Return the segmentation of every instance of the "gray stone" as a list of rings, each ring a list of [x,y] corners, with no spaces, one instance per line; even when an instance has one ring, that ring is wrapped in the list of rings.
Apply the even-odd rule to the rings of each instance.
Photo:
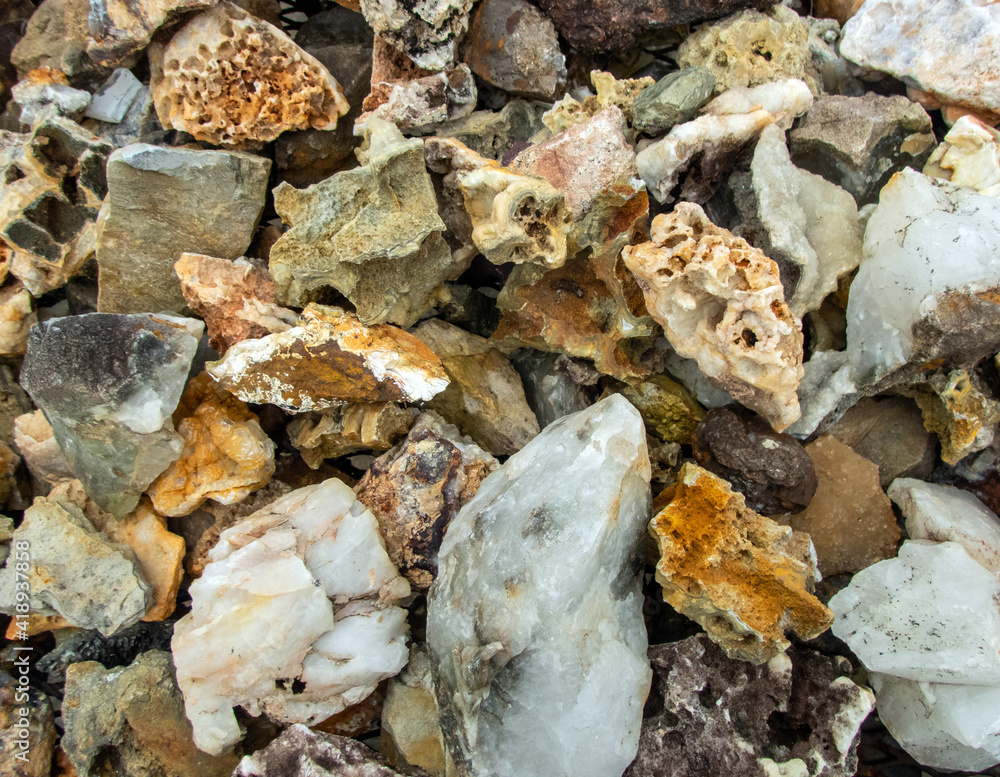
[[[586,409],[594,402],[594,391],[575,382],[563,366],[569,358],[562,354],[544,352],[529,348],[517,350],[512,357],[512,363],[521,376],[526,398],[538,421],[539,427],[543,429],[561,417]]]
[[[182,252],[193,252],[233,260],[243,255],[249,246],[264,206],[270,166],[269,159],[240,152],[194,150],[135,144],[112,153],[107,165],[108,195],[98,221],[97,258],[100,270],[99,311],[108,313],[183,312],[187,306],[173,266]]]
[[[182,452],[183,440],[174,430],[171,416],[181,396],[204,324],[200,321],[163,315],[119,315],[96,313],[45,321],[32,328],[21,376],[22,384],[46,416],[71,470],[83,483],[89,496],[102,508],[120,517],[132,511],[145,488]]]
[[[199,10],[214,5],[220,0],[109,0],[90,0],[90,12],[87,19],[90,36],[87,46],[87,53],[93,62],[109,66],[134,64],[139,55],[149,44],[154,34],[160,27],[183,17],[187,12]]]
[[[128,70],[124,68],[117,68],[106,83],[94,94],[89,105],[84,113],[85,117],[113,124],[120,124],[123,120],[134,102],[138,99],[144,88],[142,83]]]
[[[355,740],[311,730],[305,726],[296,724],[285,729],[280,736],[263,749],[243,758],[234,772],[232,777],[398,777],[398,773],[389,767],[382,756]]]
[[[438,136],[454,138],[482,156],[499,161],[504,160],[517,144],[527,144],[532,137],[544,128],[541,118],[543,111],[535,104],[520,100],[510,100],[500,112],[486,111],[477,111],[463,118],[450,121],[438,126],[434,133]]]
[[[651,136],[661,135],[676,125],[690,120],[712,95],[715,88],[715,76],[705,67],[691,67],[666,75],[637,96],[633,104],[633,125],[636,130]]]
[[[88,55],[86,50],[89,39],[88,16],[90,9],[88,0],[45,0],[30,18],[24,35],[11,53],[11,61],[17,69],[20,78],[24,78],[30,71],[42,67],[50,67],[61,71],[68,76],[73,86],[96,87],[108,76],[109,69],[94,62]]]
[[[878,193],[892,175],[905,167],[922,168],[936,144],[932,131],[930,118],[921,106],[901,96],[888,97],[870,93],[862,97],[842,96],[826,96],[818,99],[796,129],[792,130],[789,143],[792,160],[796,166],[821,176],[851,193],[860,206],[877,200]]]

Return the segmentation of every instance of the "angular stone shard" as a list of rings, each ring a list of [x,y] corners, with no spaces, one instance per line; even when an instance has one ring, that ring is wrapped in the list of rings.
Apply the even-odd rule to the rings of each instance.
[[[1000,200],[927,177],[909,169],[896,174],[882,191],[878,206],[868,222],[863,247],[865,257],[853,282],[847,308],[847,350],[855,383],[869,394],[910,378],[932,361],[934,366],[968,363],[1000,349],[999,311],[996,292],[1000,285],[1000,267],[994,259],[1000,249]]]
[[[973,116],[967,115],[959,119],[944,137],[940,145],[934,150],[923,169],[925,175],[949,181],[955,184],[972,188],[985,195],[1000,197],[1000,133]]]
[[[187,303],[195,313],[205,319],[211,347],[223,355],[230,346],[247,339],[253,339],[288,330],[295,324],[296,316],[293,312],[276,304],[274,283],[268,271],[243,258],[233,261],[201,254],[183,253],[173,267],[181,283],[181,289]]]
[[[786,306],[776,264],[756,248],[711,223],[699,205],[680,202],[671,214],[654,217],[650,230],[651,242],[625,248],[622,257],[642,288],[649,311],[662,326],[669,342],[680,355],[697,360],[699,368],[714,384],[766,418],[779,432],[801,415],[795,391],[803,375],[802,326]]]
[[[805,447],[815,467],[818,483],[815,496],[805,510],[781,520],[794,529],[809,534],[816,551],[818,568],[824,576],[858,572],[871,565],[895,555],[900,535],[891,504],[879,484],[878,466],[863,458],[831,435],[823,435]]]
[[[312,469],[319,469],[326,459],[336,458],[361,451],[382,451],[390,449],[398,439],[406,434],[414,421],[410,411],[394,403],[352,403],[340,407],[336,407],[314,414],[300,415],[288,425],[287,430],[291,444],[298,449],[305,463]]]
[[[688,443],[705,415],[705,411],[683,386],[665,375],[653,375],[643,382],[633,385],[623,385],[617,390],[637,408],[642,415],[648,430],[664,442]]]
[[[406,140],[391,123],[371,120],[364,128],[366,142],[359,151],[360,168],[344,171],[302,191],[284,183],[275,189],[275,208],[291,228],[271,248],[270,267],[281,303],[300,306],[316,298],[321,290],[332,286],[350,299],[364,323],[390,322],[410,327],[443,294],[443,280],[453,279],[454,270],[451,253],[442,235],[446,226],[439,216],[432,181],[424,165],[423,143],[415,139]]]
[[[946,103],[975,111],[1000,112],[1000,83],[991,75],[1000,69],[1000,48],[996,45],[1000,30],[1000,14],[994,4],[981,4],[973,0],[877,0],[862,7],[845,25],[841,51],[844,57],[865,67],[889,73]]]
[[[191,585],[192,611],[176,624],[172,645],[179,686],[183,692],[187,714],[194,727],[194,741],[203,752],[219,755],[239,741],[240,732],[232,707],[241,706],[254,717],[263,713],[279,723],[316,723],[367,697],[380,681],[397,673],[406,663],[406,611],[393,604],[409,594],[409,586],[386,555],[375,519],[343,482],[335,479],[296,490],[223,532],[201,577]]]
[[[274,404],[292,412],[320,410],[349,402],[426,401],[444,389],[449,381],[438,357],[418,339],[398,328],[382,324],[367,327],[357,317],[338,308],[309,304],[293,329],[254,340],[246,340],[231,347],[222,360],[208,364],[207,370],[222,386],[246,402]]]
[[[638,755],[624,777],[724,773],[748,777],[770,777],[774,775],[795,775],[799,777],[852,777],[857,767],[857,744],[860,727],[876,703],[871,691],[851,681],[851,665],[844,657],[829,657],[805,648],[793,648],[759,667],[729,658],[703,634],[676,643],[652,646],[648,652],[655,673],[648,706],[658,711],[644,719]]]
[[[523,348],[512,354],[512,363],[521,376],[526,398],[542,429],[563,416],[583,410],[590,406],[596,398],[594,390],[573,380],[565,366],[571,360],[564,355]]]
[[[191,11],[200,10],[216,4],[219,0],[147,0],[137,3],[126,0],[93,0],[88,20],[91,37],[87,45],[87,53],[94,62],[107,66],[120,65],[145,49],[158,29]]]
[[[817,431],[825,431],[860,399],[860,395],[850,376],[850,366],[845,351],[814,350],[809,360],[803,364],[804,376],[797,390],[802,416],[785,431],[800,439],[807,438]]]
[[[442,70],[455,61],[457,40],[468,30],[470,8],[475,0],[429,0],[416,4],[394,0],[359,0],[361,11],[378,36],[404,51],[418,67],[430,70]]]
[[[12,100],[20,110],[19,122],[29,127],[33,127],[45,120],[57,116],[62,116],[72,120],[78,119],[91,100],[90,92],[69,87],[65,74],[60,71],[47,68],[39,68],[28,73],[27,77],[11,88]]]
[[[789,137],[792,160],[800,168],[822,176],[851,193],[860,206],[877,200],[879,192],[892,175],[908,166],[918,168],[923,165],[935,142],[930,117],[920,105],[901,96],[884,96],[872,93],[861,96],[830,95],[819,98]]]
[[[384,758],[358,741],[312,730],[298,723],[286,729],[265,748],[243,758],[233,773],[233,777],[399,777],[397,772],[388,767]]]
[[[413,333],[440,358],[449,379],[449,385],[426,404],[428,408],[437,412],[494,455],[509,455],[519,450],[539,433],[537,420],[527,403],[520,377],[507,359],[486,340],[438,319],[431,319],[418,327]]]
[[[154,47],[150,54],[152,76],[151,85],[156,111],[164,127],[188,132],[197,139],[217,145],[269,142],[288,129],[335,129],[338,118],[350,110],[339,84],[319,61],[296,45],[283,31],[225,0],[189,21],[163,48]]]
[[[567,77],[565,56],[561,52],[553,23],[534,6],[522,0],[484,0],[477,8],[472,20],[465,60],[476,74],[490,84],[513,94],[547,100],[555,99],[565,87]]]
[[[96,313],[44,321],[32,328],[20,381],[47,418],[71,471],[81,480],[88,494],[100,507],[120,518],[132,510],[146,487],[182,452],[182,439],[174,430],[171,416],[179,400],[204,326],[200,321],[164,315],[119,315]]]
[[[542,112],[538,104],[520,100],[509,100],[499,112],[483,110],[474,112],[465,118],[445,123],[437,128],[436,135],[454,138],[486,157],[500,162],[516,143],[527,143],[536,133],[544,128],[540,118]]]
[[[639,582],[633,567],[649,505],[649,469],[643,425],[638,412],[621,396],[612,396],[582,412],[555,422],[488,478],[450,526],[440,553],[441,569],[429,596],[427,632],[446,746],[461,774],[530,777],[534,775],[592,777],[619,775],[635,755],[642,707],[650,682]],[[549,574],[555,564],[561,573]]]
[[[155,508],[162,515],[178,517],[190,514],[208,499],[224,504],[239,502],[251,493],[267,484],[274,472],[274,444],[261,428],[258,417],[248,409],[244,403],[220,387],[208,373],[202,373],[190,381],[174,414],[175,428],[185,443],[181,454],[149,487],[148,492]]]
[[[97,244],[100,291],[98,301],[99,311],[114,313],[137,313],[151,311],[184,311],[186,303],[174,266],[182,252],[191,251],[233,260],[246,253],[263,210],[270,165],[269,159],[244,153],[159,147],[139,142],[116,151],[108,161],[108,198],[99,217]]]
[[[130,71],[124,68],[117,68],[105,84],[94,95],[84,114],[85,117],[110,124],[120,124],[125,118],[131,107],[141,95],[149,92],[143,85]]]
[[[716,84],[715,75],[706,67],[689,67],[665,76],[636,97],[633,103],[633,127],[646,135],[655,136],[668,131],[675,125],[689,121],[714,93]]]
[[[113,147],[66,119],[54,116],[36,127],[29,137],[0,131],[0,223],[0,237],[10,250],[9,272],[22,281],[36,297],[62,286],[93,256],[96,237],[95,220],[107,191],[105,165]]]
[[[681,613],[703,625],[709,635],[729,656],[761,665],[785,651],[790,643],[784,632],[791,631],[808,640],[824,632],[833,623],[833,615],[811,592],[815,579],[814,557],[809,537],[749,511],[741,494],[733,492],[725,481],[690,462],[683,465],[671,501],[650,523],[650,532],[659,545],[660,555],[655,577],[663,587],[664,600]]]
[[[438,552],[448,526],[459,511],[475,494],[484,478],[499,467],[499,463],[489,454],[433,412],[420,414],[404,441],[372,463],[355,489],[359,500],[372,511],[378,521],[391,560],[418,590],[427,590],[438,572]]]
[[[212,757],[198,750],[192,740],[192,728],[184,713],[183,700],[176,681],[170,653],[160,650],[144,652],[129,666],[109,670],[96,661],[74,662],[67,670],[63,716],[65,731],[61,744],[79,777],[97,777],[105,772],[109,762],[114,764],[115,773],[124,777],[139,777],[155,774],[165,777],[189,777],[194,774],[210,777],[228,777],[238,760],[232,755]]]

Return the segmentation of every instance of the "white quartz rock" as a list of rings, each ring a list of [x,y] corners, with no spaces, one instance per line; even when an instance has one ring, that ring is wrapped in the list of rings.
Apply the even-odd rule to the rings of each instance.
[[[1000,685],[984,686],[919,682],[871,672],[869,679],[876,693],[879,717],[891,734],[910,755],[923,765],[942,770],[977,771],[988,769],[1000,762]]]
[[[926,162],[923,172],[927,175],[974,189],[982,194],[1000,198],[1000,132],[971,115],[965,115],[958,119]]]
[[[222,533],[200,578],[191,584],[192,611],[176,623],[172,646],[178,681],[194,731],[195,744],[202,750],[217,756],[239,741],[241,735],[232,708],[239,705],[254,716],[264,713],[277,722],[314,724],[369,696],[380,681],[398,673],[406,663],[406,611],[392,604],[409,594],[409,586],[387,556],[374,516],[355,497],[351,489],[337,479],[295,490]]]
[[[911,539],[904,543],[897,558],[876,563],[855,575],[849,586],[831,598],[829,606],[836,616],[832,632],[846,642],[869,670],[919,681],[989,685],[1000,683],[1000,580],[974,560],[962,545],[952,542],[936,543]]]
[[[88,105],[91,99],[90,93],[53,80],[28,78],[12,86],[11,93],[13,99],[21,109],[20,122],[30,126],[36,126],[52,116],[77,117]]]
[[[773,124],[762,130],[751,165],[752,181],[758,204],[758,215],[769,236],[773,250],[800,267],[800,275],[788,304],[794,315],[801,317],[807,312],[818,309],[825,297],[836,289],[838,279],[858,266],[861,258],[861,234],[856,203],[852,195],[821,177],[798,168],[792,164],[783,129]]]
[[[443,734],[460,772],[478,777],[618,777],[636,755],[643,706],[651,680],[636,557],[649,515],[649,466],[642,417],[622,396],[613,395],[585,410],[556,420],[483,482],[479,491],[452,522],[440,550],[440,573],[429,593],[427,638],[436,669]]]
[[[802,439],[808,437],[818,430],[822,431],[834,423],[862,397],[850,376],[850,367],[846,352],[840,351],[816,351],[804,365],[804,376],[798,387],[798,395],[802,416],[786,429],[787,433]]]
[[[117,68],[108,80],[92,97],[89,105],[84,113],[85,117],[105,122],[118,124],[122,122],[129,109],[144,88],[142,83],[126,68]]]
[[[1000,200],[963,189],[907,169],[893,176],[881,192],[879,204],[869,220],[863,242],[863,259],[851,288],[847,310],[847,350],[854,380],[860,388],[883,387],[916,371],[923,364],[939,357],[968,361],[996,351],[1000,342],[1000,332],[989,316],[995,305],[988,297],[1000,284]],[[985,299],[975,296],[987,291]]]
[[[1000,575],[1000,519],[974,495],[955,487],[933,484],[910,478],[896,478],[886,492],[899,507],[906,519],[907,534],[912,538],[941,542],[955,542],[961,544],[976,561],[990,571]]]

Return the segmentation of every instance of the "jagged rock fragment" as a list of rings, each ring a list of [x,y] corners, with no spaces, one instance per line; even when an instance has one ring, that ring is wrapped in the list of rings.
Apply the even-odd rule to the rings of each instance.
[[[473,14],[465,60],[475,74],[490,84],[513,94],[552,101],[564,89],[567,77],[565,56],[561,52],[553,23],[534,6],[522,0],[483,0]]]
[[[66,76],[62,72],[48,68],[39,68],[28,73],[27,77],[11,88],[12,100],[20,109],[20,123],[29,127],[33,127],[47,119],[56,116],[61,116],[74,120],[87,108],[91,100],[90,92],[69,87]]]
[[[597,93],[584,97],[582,102],[568,94],[542,115],[542,120],[553,136],[572,126],[585,123],[602,111],[612,106],[618,107],[626,121],[631,124],[633,116],[632,106],[637,96],[656,82],[650,77],[617,80],[611,73],[595,70],[589,75]],[[624,129],[625,137],[632,143],[635,139],[635,132],[629,129]]]
[[[339,173],[302,191],[284,183],[275,189],[275,208],[291,228],[271,247],[270,268],[281,303],[300,306],[316,298],[318,292],[332,286],[352,301],[365,324],[389,322],[409,326],[416,322],[442,292],[444,279],[453,279],[454,270],[451,252],[442,235],[446,226],[439,216],[432,183],[424,164],[423,144],[417,139],[406,140],[391,123],[370,120],[365,127],[366,142],[359,151],[360,168]]]
[[[52,762],[57,736],[52,708],[47,696],[36,688],[19,684],[13,676],[3,672],[0,676],[0,770],[11,777],[49,777],[52,773]],[[13,663],[19,664],[29,652],[15,655]],[[18,672],[17,677],[25,676]]]
[[[895,175],[881,192],[879,204],[867,224],[863,246],[864,258],[852,284],[847,309],[847,350],[855,383],[867,393],[874,393],[917,374],[931,361],[936,366],[968,363],[1000,349],[999,310],[996,299],[1000,278],[1000,265],[994,260],[1000,248],[1000,200],[949,184],[907,169]]]
[[[388,84],[389,92],[379,104],[359,116],[357,123],[362,126],[373,120],[380,120],[392,123],[402,132],[413,134],[425,133],[431,131],[444,122],[464,118],[474,111],[479,96],[472,72],[467,65],[461,64],[456,67],[410,80],[404,80]]]
[[[340,736],[336,736],[312,730],[303,725],[295,724],[286,729],[265,748],[243,758],[233,773],[233,777],[398,777],[398,773],[389,767],[383,757],[360,742]]]
[[[165,516],[182,516],[190,514],[209,498],[224,505],[238,502],[267,483],[274,472],[274,444],[261,428],[258,417],[240,400],[221,388],[208,373],[202,373],[190,381],[181,398],[173,417],[177,433],[183,438],[184,446],[179,457],[149,486],[148,493],[157,511]]]
[[[40,409],[19,416],[14,420],[13,441],[26,465],[34,478],[50,487],[62,481],[75,479],[70,470],[55,438],[51,426]],[[44,489],[35,486],[36,494],[42,494]]]
[[[128,70],[124,68],[117,68],[105,84],[94,94],[87,107],[84,117],[112,124],[121,124],[133,104],[145,90],[143,84]]]
[[[945,103],[975,111],[1000,112],[1000,83],[991,75],[1000,69],[1000,48],[995,44],[1000,33],[1000,13],[993,4],[980,4],[974,0],[875,0],[862,6],[845,25],[840,49],[843,56],[864,67],[889,73]]]
[[[108,199],[102,208],[98,226],[97,257],[99,268],[99,311],[115,313],[137,313],[149,311],[184,311],[186,303],[174,266],[182,252],[191,251],[233,260],[243,255],[249,246],[264,207],[270,164],[269,159],[238,152],[169,148],[137,143],[115,151],[108,161]]]
[[[152,94],[162,126],[191,133],[197,140],[222,145],[272,141],[284,131],[311,128],[332,130],[349,108],[339,84],[319,61],[296,45],[282,30],[225,1],[193,18],[164,47],[151,49]]]
[[[927,161],[922,171],[927,175],[977,190],[981,194],[1000,197],[1000,133],[973,116],[967,115],[960,118],[948,132]]]
[[[143,0],[137,3],[126,0],[92,0],[90,13],[88,18],[90,35],[87,45],[87,53],[94,62],[106,66],[120,65],[129,61],[149,45],[154,33],[162,26],[184,16],[187,12],[201,10],[216,4],[219,0]]]
[[[33,295],[40,296],[65,284],[94,254],[96,234],[95,220],[107,191],[105,165],[113,146],[98,139],[70,120],[54,117],[42,122],[29,136],[0,132],[0,237],[10,250],[9,272],[20,280]]]
[[[390,559],[415,587],[423,591],[429,588],[438,570],[438,551],[449,524],[462,507],[475,495],[483,479],[500,465],[493,457],[433,412],[420,415],[404,441],[372,463],[355,489],[359,500],[376,516]]]
[[[154,774],[170,777],[189,777],[194,774],[206,777],[228,777],[238,760],[232,755],[213,757],[199,751],[192,740],[192,727],[184,714],[183,701],[176,681],[170,653],[160,650],[142,653],[130,666],[108,670],[96,661],[75,662],[67,669],[63,716],[65,731],[61,744],[79,777],[99,777],[113,764],[114,773],[123,777],[143,777]]]
[[[789,137],[792,160],[796,166],[823,177],[851,193],[859,206],[877,200],[879,192],[893,174],[908,166],[918,168],[923,165],[935,143],[929,115],[920,105],[898,95],[890,96],[868,93],[862,96],[827,95],[818,99]]]
[[[776,265],[756,248],[711,223],[697,204],[680,202],[671,214],[654,217],[650,230],[651,242],[624,248],[623,259],[641,285],[650,314],[661,324],[670,343],[680,355],[696,359],[701,370],[714,384],[763,416],[780,432],[801,415],[795,391],[803,375],[802,326],[786,307]]]
[[[421,324],[413,333],[440,358],[450,384],[426,403],[428,408],[437,412],[494,455],[509,455],[519,450],[539,432],[538,423],[526,400],[520,377],[508,360],[487,340],[438,319],[432,319]]]
[[[654,677],[649,706],[657,711],[644,719],[638,755],[624,777],[678,777],[689,774],[726,773],[743,777],[770,777],[781,774],[802,777],[852,777],[857,767],[856,745],[861,725],[876,703],[871,691],[852,682],[850,662],[840,656],[828,657],[806,648],[794,648],[759,667],[728,657],[703,634],[676,643],[652,646],[649,651]]]
[[[5,357],[23,355],[27,347],[29,329],[39,320],[34,309],[32,296],[21,282],[14,280],[6,282],[0,290],[0,355]]]
[[[429,596],[427,632],[446,746],[460,772],[473,775],[609,777],[620,774],[635,755],[642,709],[650,678],[641,610],[642,595],[633,565],[648,508],[649,469],[642,418],[624,398],[614,395],[579,413],[552,424],[488,478],[452,522],[440,551],[440,571]]]
[[[454,138],[485,157],[499,161],[518,143],[527,143],[543,126],[540,118],[542,112],[537,103],[532,103],[522,100],[509,100],[499,112],[485,110],[474,112],[463,118],[441,124],[435,131],[438,136]]]
[[[541,352],[527,347],[514,352],[511,360],[521,377],[526,399],[542,429],[563,416],[583,410],[590,406],[595,398],[593,390],[574,381],[565,367],[570,358],[562,354]]]
[[[743,495],[732,491],[727,482],[690,462],[683,465],[670,503],[650,522],[650,532],[659,545],[660,554],[655,577],[663,587],[664,600],[681,613],[703,625],[709,635],[729,656],[761,665],[785,651],[790,643],[784,632],[791,631],[808,640],[824,632],[833,621],[833,614],[810,593],[816,578],[809,535],[795,532],[747,509]]]
[[[171,416],[179,400],[204,326],[200,321],[164,315],[122,315],[96,313],[48,320],[32,328],[20,381],[49,421],[70,470],[81,480],[89,496],[103,509],[119,517],[131,512],[146,487],[182,452],[182,438],[174,431]]]
[[[55,648],[40,659],[37,665],[39,672],[47,674],[50,683],[64,684],[66,671],[70,665],[87,661],[96,661],[108,669],[127,666],[132,663],[143,653],[153,650],[168,650],[174,623],[168,621],[154,623],[140,622],[106,637],[93,630],[75,629],[71,632],[62,634]]]
[[[805,510],[781,520],[794,529],[809,534],[816,551],[818,568],[824,576],[858,572],[875,563],[894,556],[900,535],[890,501],[879,484],[879,471],[877,465],[863,458],[831,435],[822,435],[805,448],[815,468],[818,481],[815,496]]]
[[[36,68],[47,67],[61,71],[71,78],[74,84],[87,86],[99,84],[109,70],[91,60],[86,51],[90,38],[88,26],[89,0],[45,0],[30,17],[24,34],[11,53],[11,61],[22,78]]]
[[[181,283],[181,289],[187,303],[195,313],[205,320],[212,348],[223,355],[230,346],[247,339],[253,339],[288,330],[295,324],[296,317],[293,312],[276,304],[274,283],[267,270],[243,258],[235,261],[193,253],[183,253],[173,267]]]
[[[797,390],[802,416],[786,430],[790,434],[801,439],[826,430],[860,399],[860,395],[850,375],[850,366],[845,351],[814,350],[809,360],[803,364],[804,375]]]
[[[677,125],[691,120],[699,108],[705,104],[715,91],[716,81],[712,71],[704,67],[688,67],[665,76],[636,96],[632,106],[634,127],[639,131],[651,136],[661,135]]]
[[[357,317],[338,308],[309,304],[293,329],[259,339],[242,341],[231,347],[222,360],[208,364],[206,369],[224,388],[247,402],[275,404],[292,412],[320,410],[349,402],[427,401],[446,387],[449,381],[439,359],[427,346],[403,330],[384,324],[365,326]]]
[[[394,403],[354,403],[328,409],[316,414],[300,415],[287,426],[290,443],[299,450],[305,463],[313,469],[318,469],[326,459],[336,458],[361,451],[385,451],[392,447],[398,439],[406,434],[413,422],[410,411]]]
[[[626,384],[614,389],[624,396],[639,410],[649,431],[661,440],[666,442],[689,443],[698,424],[704,419],[705,411],[683,386],[665,375],[654,375],[644,381],[633,385]]]
[[[808,506],[813,499],[817,486],[817,476],[807,451],[793,437],[775,432],[758,416],[742,416],[726,408],[716,408],[709,411],[695,431],[693,444],[695,458],[704,468],[728,481],[733,489],[743,495],[749,509],[762,515],[773,515]]]
[[[343,482],[335,479],[296,490],[223,532],[201,577],[191,585],[192,611],[176,623],[172,646],[178,679],[198,749],[218,756],[241,739],[233,707],[238,705],[254,716],[264,713],[279,723],[316,723],[367,697],[380,681],[397,673],[406,662],[406,611],[393,604],[409,594],[409,586],[386,555],[375,519]]]
[[[457,40],[468,30],[470,8],[475,0],[429,0],[416,4],[394,0],[360,0],[360,8],[370,26],[374,29],[377,35],[405,52],[420,69],[442,70],[455,61]]]

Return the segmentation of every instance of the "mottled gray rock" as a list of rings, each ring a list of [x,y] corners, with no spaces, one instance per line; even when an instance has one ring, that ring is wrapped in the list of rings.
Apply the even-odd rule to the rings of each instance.
[[[89,496],[102,508],[120,517],[134,509],[143,490],[182,452],[183,440],[174,430],[171,417],[181,395],[204,325],[201,321],[162,315],[120,315],[98,313],[49,320],[32,327],[21,376],[22,384],[46,416],[71,470],[83,483]]]
[[[90,0],[90,12],[88,16],[89,39],[86,52],[94,63],[110,66],[126,63],[133,64],[138,55],[147,47],[158,28],[182,17],[188,12],[199,10],[217,4],[217,0],[108,0]]]
[[[642,91],[633,102],[633,125],[636,130],[651,136],[663,134],[676,125],[690,120],[712,95],[715,89],[715,77],[706,67],[691,67],[669,74],[658,80],[656,84]]]
[[[173,266],[182,252],[193,252],[233,260],[243,255],[249,246],[264,206],[270,166],[269,159],[244,153],[159,147],[138,143],[112,153],[107,166],[108,196],[98,220],[97,256],[100,272],[99,311],[108,313],[183,312],[187,307]]]
[[[469,22],[469,12],[475,0],[424,0],[418,4],[407,0],[359,0],[362,13],[375,32],[393,45],[403,50],[421,68],[428,70],[442,70],[454,63],[458,39],[466,32]]]
[[[89,0],[47,0],[40,4],[29,20],[26,32],[11,54],[11,61],[17,69],[19,77],[23,78],[32,70],[42,67],[50,67],[61,71],[69,77],[73,85],[97,87],[107,76],[109,69],[94,62],[87,54],[86,48],[90,38],[88,26]]]
[[[525,144],[544,127],[541,119],[542,111],[537,105],[521,100],[510,100],[500,112],[486,111],[477,111],[463,118],[450,121],[438,126],[435,132],[437,136],[457,139],[474,151],[485,157],[500,161],[518,144]]]
[[[355,740],[311,730],[304,725],[296,724],[287,728],[281,735],[265,748],[250,756],[243,757],[232,777],[398,777],[398,773],[389,767],[381,755]]]
[[[562,354],[544,352],[528,348],[518,350],[512,357],[512,363],[521,376],[526,398],[538,421],[539,427],[543,429],[559,418],[585,409],[593,403],[595,392],[575,382],[564,367],[568,357]]]

